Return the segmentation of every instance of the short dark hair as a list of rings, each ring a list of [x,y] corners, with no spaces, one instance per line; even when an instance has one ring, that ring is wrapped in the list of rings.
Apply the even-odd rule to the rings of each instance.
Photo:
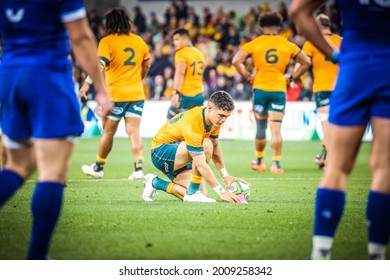
[[[235,108],[234,101],[232,97],[227,92],[222,90],[219,90],[215,92],[211,94],[211,95],[208,102],[213,104],[220,109],[227,111],[233,111]]]
[[[111,10],[105,14],[104,18],[105,22],[105,28],[107,35],[112,34],[129,35],[131,31],[131,21],[129,16],[127,12],[124,8],[120,7],[116,7]]]
[[[260,17],[259,22],[260,27],[266,27],[277,26],[281,26],[283,19],[281,15],[277,12],[266,12]]]
[[[181,36],[185,36],[189,38],[190,38],[190,36],[189,31],[183,28],[181,28],[176,30],[175,30],[172,35],[172,39],[175,35],[179,34]]]

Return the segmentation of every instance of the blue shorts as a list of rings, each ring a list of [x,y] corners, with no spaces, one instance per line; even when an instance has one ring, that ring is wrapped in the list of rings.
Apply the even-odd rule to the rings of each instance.
[[[113,108],[108,118],[115,120],[119,120],[123,117],[136,117],[141,118],[142,116],[144,104],[144,100],[140,101],[128,102],[114,102]]]
[[[77,96],[75,92],[71,69],[56,70],[43,68],[41,69],[25,67],[9,68],[0,67],[0,101],[2,105],[1,116],[0,116],[3,133],[11,139],[15,140],[32,138],[64,138],[70,136],[78,136],[82,134],[84,129],[80,113],[80,107]]]
[[[330,103],[329,122],[336,125],[345,126],[349,126],[366,125],[372,117],[377,117],[390,119],[390,81],[389,77],[390,69],[390,52],[384,53],[373,52],[370,54],[348,54],[340,56],[340,70],[337,84],[332,96]]]
[[[176,142],[169,144],[164,144],[156,148],[151,150],[151,158],[153,163],[155,167],[162,171],[170,180],[173,180],[178,174],[187,169],[192,169],[192,162],[188,163],[186,166],[175,171],[174,168],[174,162],[177,150],[181,142]]]

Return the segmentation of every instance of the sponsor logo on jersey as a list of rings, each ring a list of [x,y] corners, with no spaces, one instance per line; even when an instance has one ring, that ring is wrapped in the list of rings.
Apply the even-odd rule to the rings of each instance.
[[[9,21],[13,23],[17,23],[21,21],[23,19],[24,15],[24,8],[19,9],[15,14],[13,10],[13,9],[10,8],[6,10],[6,15]]]
[[[173,118],[168,121],[170,122],[168,123],[173,124],[177,122],[181,119],[184,114],[185,113],[181,113],[177,115]]]

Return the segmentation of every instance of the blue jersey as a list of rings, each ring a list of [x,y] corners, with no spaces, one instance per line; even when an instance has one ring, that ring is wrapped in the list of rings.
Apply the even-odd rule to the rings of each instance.
[[[63,23],[82,18],[86,16],[86,11],[81,0],[70,0],[66,1],[44,0],[27,1],[15,0],[0,0],[0,28],[3,38],[4,45],[2,63],[5,66],[16,66],[30,64],[34,64],[38,67],[45,67],[49,65],[52,67],[69,67],[70,63],[67,57],[69,53],[69,40],[66,32]]]
[[[341,52],[372,52],[373,49],[380,50],[388,50],[390,43],[390,0],[338,0],[339,7],[341,11],[341,15],[343,20],[343,40]]]
[[[0,65],[0,101],[2,108],[0,115],[2,130],[3,134],[13,140],[18,141],[31,138],[61,138],[80,135],[83,131],[83,125],[80,115],[80,108],[74,88],[71,66],[69,40],[64,24],[86,17],[86,11],[81,0],[0,0],[0,29],[3,39],[3,56]]]

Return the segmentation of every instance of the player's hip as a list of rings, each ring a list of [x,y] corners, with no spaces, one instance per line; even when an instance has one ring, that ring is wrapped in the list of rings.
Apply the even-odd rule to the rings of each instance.
[[[330,113],[329,120],[332,124],[349,126],[358,125],[364,125],[373,117],[390,118],[390,81],[387,74],[390,73],[390,56],[388,61],[370,61],[361,63],[343,63],[341,66],[338,81],[330,102]],[[360,71],[363,67],[365,71]]]
[[[260,114],[264,114],[269,111],[275,111],[284,113],[285,109],[286,101],[286,93],[282,91],[277,92],[277,91],[274,92],[266,91],[259,89],[254,89],[253,92],[252,103],[253,101],[253,108],[256,113]]]
[[[178,174],[184,170],[192,167],[192,163],[189,163],[184,167],[174,171],[175,160],[176,154],[181,141],[178,142],[163,144],[151,150],[151,158],[152,162],[156,168],[163,172],[169,179],[173,180]]]
[[[141,118],[143,113],[144,103],[144,99],[139,101],[118,102],[114,102],[110,115],[107,117],[114,120],[119,120],[124,117],[136,117]]]

